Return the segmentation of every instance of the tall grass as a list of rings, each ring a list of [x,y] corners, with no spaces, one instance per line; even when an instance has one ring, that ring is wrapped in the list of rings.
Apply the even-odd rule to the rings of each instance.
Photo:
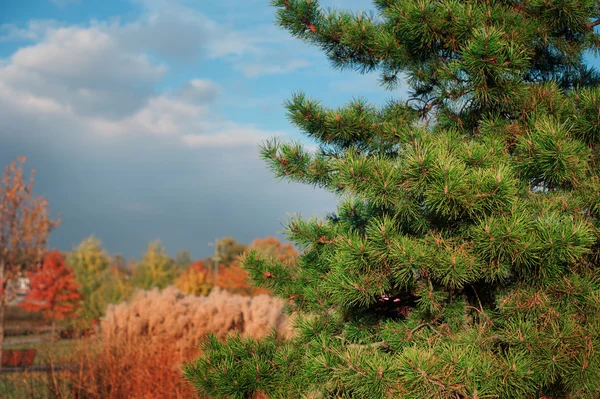
[[[126,345],[146,336],[154,340],[165,342],[175,342],[179,349],[186,350],[197,347],[198,341],[210,331],[224,338],[229,332],[236,331],[256,337],[266,336],[271,328],[276,328],[283,336],[289,333],[288,319],[282,314],[283,302],[279,299],[264,295],[250,297],[235,295],[216,287],[206,297],[186,296],[172,286],[160,291],[156,289],[149,291],[136,291],[129,302],[110,306],[101,322],[102,335],[107,345]]]
[[[233,332],[260,337],[268,334],[272,327],[284,335],[289,334],[288,320],[281,312],[283,305],[282,301],[265,295],[247,297],[231,294],[216,287],[207,297],[186,296],[172,286],[164,290],[140,291],[134,293],[130,301],[109,307],[100,324],[101,337],[84,339],[68,353],[54,358],[50,355],[46,363],[74,364],[75,368],[65,371],[58,371],[51,369],[45,374],[22,374],[21,388],[13,383],[12,392],[21,396],[7,396],[0,394],[1,398],[14,398],[132,399],[193,398],[198,396],[193,387],[182,378],[181,365],[199,356],[198,343],[209,331],[223,337]]]

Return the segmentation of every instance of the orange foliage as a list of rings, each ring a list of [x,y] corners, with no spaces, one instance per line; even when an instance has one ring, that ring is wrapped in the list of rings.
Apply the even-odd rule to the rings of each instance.
[[[269,291],[263,288],[256,288],[249,284],[247,272],[241,267],[239,260],[235,260],[230,266],[220,265],[216,280],[215,280],[214,284],[232,293],[251,296],[263,294],[269,294]]]
[[[82,297],[78,290],[72,270],[67,267],[62,255],[59,251],[54,250],[45,254],[42,266],[34,272],[28,272],[31,288],[19,306],[30,311],[41,311],[46,319],[61,320],[74,315],[75,312]]]
[[[205,262],[199,261],[195,261],[186,269],[189,270],[195,270],[201,272],[208,271],[208,269],[204,263]]]
[[[41,261],[49,232],[58,225],[58,221],[50,220],[47,213],[48,202],[42,197],[32,197],[34,170],[27,183],[23,173],[23,164],[27,158],[19,156],[18,161],[14,161],[6,167],[0,179],[0,249],[0,292],[4,294],[8,282],[17,277],[20,272],[24,269],[32,267]],[[4,306],[8,299],[4,295],[0,295],[0,306]]]
[[[263,288],[254,288],[248,281],[248,275],[242,267],[239,259],[233,262],[229,265],[220,265],[217,277],[214,284],[233,293],[252,296],[262,294],[269,294],[269,291]],[[298,252],[291,243],[284,244],[275,237],[266,237],[261,239],[255,239],[250,246],[246,253],[253,249],[266,256],[288,264],[294,263],[298,255]]]
[[[285,263],[293,263],[298,256],[298,252],[291,243],[284,244],[275,237],[267,236],[269,237],[255,239],[250,246],[250,248],[255,250],[266,256],[268,256]]]
[[[194,261],[175,281],[176,288],[188,295],[195,295],[204,296],[208,294],[214,284],[212,276],[209,272],[204,263],[200,261]]]

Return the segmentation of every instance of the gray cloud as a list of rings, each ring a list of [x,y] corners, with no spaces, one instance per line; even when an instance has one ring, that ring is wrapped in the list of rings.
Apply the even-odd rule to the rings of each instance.
[[[0,82],[10,89],[55,102],[77,114],[84,115],[118,117],[125,115],[139,108],[152,91],[152,86],[163,78],[167,70],[165,65],[153,63],[144,54],[127,51],[115,37],[95,26],[87,28],[63,27],[49,30],[42,40],[33,45],[22,48],[12,55],[7,65],[0,68]]]
[[[66,250],[90,234],[97,235],[111,252],[121,252],[128,256],[137,256],[151,239],[160,238],[171,252],[185,248],[191,249],[194,256],[205,256],[211,249],[206,244],[217,236],[232,235],[242,242],[276,233],[288,213],[322,214],[334,209],[333,195],[300,185],[277,184],[258,157],[257,142],[274,135],[285,136],[286,132],[268,131],[252,125],[236,123],[215,111],[214,103],[224,90],[208,79],[195,78],[168,92],[157,93],[155,88],[168,72],[168,66],[153,59],[152,51],[182,61],[185,55],[214,56],[233,57],[232,62],[278,50],[265,48],[269,40],[260,32],[247,38],[247,47],[238,49],[210,41],[210,32],[224,28],[208,21],[200,29],[194,26],[202,16],[174,7],[170,15],[152,16],[167,4],[160,1],[146,1],[148,14],[134,23],[93,23],[88,26],[47,26],[14,34],[35,43],[22,48],[0,63],[0,163],[6,164],[19,155],[26,155],[29,159],[27,166],[37,168],[36,191],[49,199],[52,210],[61,214],[64,223],[52,236],[50,245]],[[178,28],[190,42],[169,49],[157,41],[160,33]],[[189,37],[194,32],[207,37]]]
[[[71,149],[28,142],[20,139],[10,140],[0,135],[0,161],[5,164],[18,155],[28,155],[28,165],[37,169],[35,189],[49,199],[52,211],[60,214],[63,223],[51,236],[50,245],[65,251],[89,234],[94,234],[104,242],[109,251],[123,253],[127,256],[138,256],[150,240],[161,238],[171,254],[180,249],[188,248],[196,258],[208,255],[212,249],[207,244],[217,236],[233,236],[242,242],[250,242],[253,238],[276,234],[290,213],[300,213],[306,216],[322,215],[335,209],[334,197],[327,193],[297,184],[277,183],[262,161],[258,160],[256,146],[226,148],[216,151],[206,148],[191,149],[176,145],[166,138],[150,141],[129,140],[118,145],[104,145],[94,149],[87,148],[78,152]]]
[[[212,81],[204,79],[192,79],[181,87],[178,92],[178,96],[192,103],[209,103],[215,100],[217,96],[222,90],[219,85]]]

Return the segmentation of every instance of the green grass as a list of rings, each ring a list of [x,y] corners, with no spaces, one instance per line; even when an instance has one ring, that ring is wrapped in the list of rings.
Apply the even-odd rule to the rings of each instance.
[[[36,343],[27,343],[12,345],[7,345],[4,349],[37,349],[37,353],[33,364],[47,364],[51,361],[55,363],[67,361],[76,350],[81,347],[82,340],[57,340],[55,341],[44,341]]]
[[[45,399],[54,398],[57,396],[50,394],[53,392],[51,379],[47,373],[36,373],[30,372],[28,373],[20,373],[0,374],[0,397],[4,399]],[[66,387],[63,387],[62,392],[66,392]]]
[[[51,378],[50,372],[22,372],[18,373],[12,373],[0,374],[0,398],[5,399],[50,399],[58,396],[51,393],[57,390],[63,393],[59,397],[67,398],[68,382],[62,372],[57,372],[56,378]],[[80,350],[85,350],[86,354],[93,356],[96,350],[100,349],[100,341],[97,337],[68,340],[43,341],[35,343],[28,343],[8,345],[4,349],[38,349],[34,364],[38,365],[57,364],[68,364],[76,362],[75,354]]]

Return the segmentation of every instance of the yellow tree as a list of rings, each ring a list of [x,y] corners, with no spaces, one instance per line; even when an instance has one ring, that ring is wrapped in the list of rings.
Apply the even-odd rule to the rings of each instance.
[[[147,290],[156,287],[161,289],[173,283],[178,274],[178,270],[173,261],[166,253],[164,247],[160,245],[160,241],[157,240],[150,243],[140,263],[134,269],[132,278],[134,286]]]
[[[48,214],[48,202],[45,198],[38,196],[33,196],[34,171],[32,169],[28,182],[23,172],[23,165],[26,161],[26,157],[20,157],[6,167],[0,179],[0,357],[3,346],[4,326],[4,310],[12,298],[7,289],[9,283],[22,273],[40,263],[46,248],[48,236],[51,230],[58,226],[59,221],[51,220]]]
[[[82,294],[84,299],[84,305],[80,310],[80,315],[87,321],[95,320],[102,316],[104,312],[105,303],[101,297],[101,288],[105,281],[107,276],[107,272],[111,261],[110,257],[106,250],[102,248],[102,242],[94,236],[90,236],[82,241],[66,258],[67,264],[72,267]]]
[[[212,276],[204,263],[200,261],[196,261],[189,266],[175,281],[176,288],[188,295],[205,296],[209,294],[213,286],[214,282]]]

